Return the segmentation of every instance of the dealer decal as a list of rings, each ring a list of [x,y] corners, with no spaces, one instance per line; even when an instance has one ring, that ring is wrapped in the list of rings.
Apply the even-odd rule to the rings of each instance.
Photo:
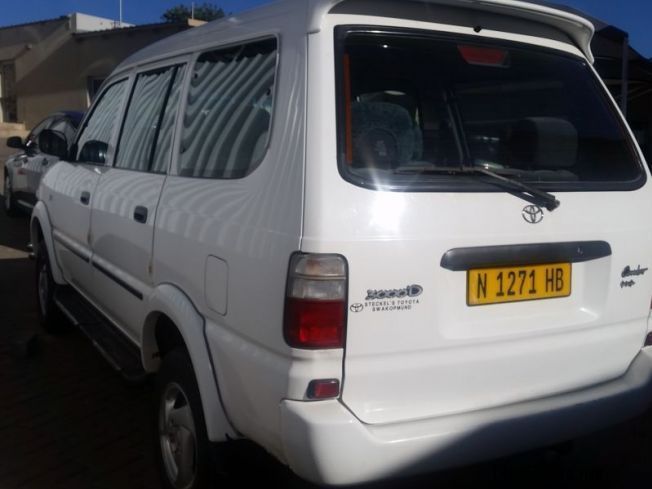
[[[412,284],[403,288],[395,289],[368,289],[363,303],[353,303],[349,308],[352,313],[359,313],[366,310],[374,312],[408,311],[420,303],[419,297],[423,292],[423,287],[416,284]]]

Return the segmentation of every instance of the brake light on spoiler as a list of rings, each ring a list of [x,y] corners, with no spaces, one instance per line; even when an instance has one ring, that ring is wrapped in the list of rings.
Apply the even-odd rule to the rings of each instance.
[[[458,50],[462,57],[468,64],[477,66],[500,67],[505,68],[509,66],[509,51],[498,48],[493,48],[469,45],[458,45]]]
[[[313,254],[295,253],[291,258],[289,266],[286,292],[284,322],[284,335],[286,343],[293,348],[310,349],[326,349],[343,348],[345,339],[347,282],[348,273],[346,260],[341,255],[327,254]]]

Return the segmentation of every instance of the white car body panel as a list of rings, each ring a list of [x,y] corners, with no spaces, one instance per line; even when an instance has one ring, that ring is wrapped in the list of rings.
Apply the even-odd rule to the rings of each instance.
[[[503,407],[411,422],[385,425],[367,425],[362,423],[337,401],[314,403],[286,401],[281,404],[284,439],[291,468],[297,473],[313,482],[332,485],[352,484],[402,474],[420,473],[424,470],[443,469],[507,455],[530,448],[534,439],[541,446],[556,444],[597,429],[604,424],[605,417],[615,423],[626,417],[640,414],[649,406],[651,394],[652,349],[647,348],[637,356],[627,376],[616,381],[543,399],[509,405]]]
[[[158,367],[159,358],[154,355],[156,351],[148,349],[154,342],[154,322],[158,314],[163,314],[170,318],[174,323],[183,326],[180,330],[192,360],[204,411],[209,439],[218,442],[234,439],[239,436],[224,411],[222,397],[218,389],[215,373],[206,342],[205,333],[205,321],[185,294],[169,284],[161,284],[146,298],[146,308],[151,311],[156,311],[145,320],[142,332],[143,336],[139,342],[142,346],[143,363],[148,371],[155,372]]]
[[[5,170],[5,177],[8,177],[11,185],[12,192],[15,194],[16,192],[23,193],[28,191],[28,180],[24,169],[28,162],[27,154],[21,153],[11,156],[5,163],[4,172]]]
[[[87,195],[90,200],[100,177],[100,172],[94,167],[86,165],[77,165],[64,162],[59,162],[56,166],[56,172],[50,171],[44,177],[40,192],[40,198],[47,206],[54,242],[54,248],[57,260],[67,281],[91,294],[93,293],[90,259],[92,252],[88,238],[89,234],[91,211],[91,202],[83,203],[81,199]]]
[[[32,250],[37,254],[40,250],[38,249],[39,243],[39,231],[41,235],[49,258],[50,267],[54,282],[62,285],[66,283],[61,270],[58,264],[54,249],[54,243],[50,221],[47,208],[43,202],[37,202],[32,212],[30,223],[30,241],[36,249]]]
[[[142,296],[147,294],[154,288],[151,274],[152,254],[156,209],[163,184],[165,180],[165,175],[156,175],[113,168],[109,168],[101,176],[94,195],[90,230],[93,242],[93,284],[98,304],[107,310],[113,311],[118,322],[124,326],[128,335],[135,341],[139,338],[146,312],[143,306]],[[137,222],[134,218],[135,208],[141,206],[148,210],[146,223]],[[116,282],[114,276],[121,280],[122,284]],[[107,275],[103,270],[111,271],[111,275]]]

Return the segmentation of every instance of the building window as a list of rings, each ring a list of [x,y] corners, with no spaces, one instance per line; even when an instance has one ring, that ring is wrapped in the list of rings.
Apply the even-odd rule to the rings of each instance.
[[[0,66],[0,122],[17,122],[17,108],[15,92],[15,67],[14,63],[2,63]]]

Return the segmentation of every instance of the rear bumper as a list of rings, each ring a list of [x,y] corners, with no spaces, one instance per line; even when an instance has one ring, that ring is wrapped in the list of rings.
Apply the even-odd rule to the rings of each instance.
[[[306,402],[285,400],[281,405],[283,442],[287,462],[297,474],[313,482],[334,485],[352,484],[390,477],[447,468],[493,458],[570,439],[642,413],[652,404],[652,347],[640,352],[624,376],[609,382],[578,391],[492,409],[404,423],[380,425],[364,425],[339,401]]]

